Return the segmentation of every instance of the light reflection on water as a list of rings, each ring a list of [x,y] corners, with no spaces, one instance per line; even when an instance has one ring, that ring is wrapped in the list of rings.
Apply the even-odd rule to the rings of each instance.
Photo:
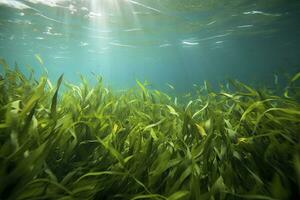
[[[54,80],[61,73],[65,73],[67,78],[74,82],[78,80],[76,73],[88,74],[92,71],[101,74],[106,82],[117,87],[125,87],[133,85],[136,79],[146,79],[158,87],[163,83],[170,82],[182,91],[191,88],[193,83],[200,83],[204,80],[216,83],[227,78],[238,78],[245,82],[267,82],[272,79],[275,71],[284,66],[286,71],[296,71],[299,67],[299,26],[298,20],[300,7],[298,0],[287,3],[282,0],[276,1],[266,4],[261,1],[250,3],[246,1],[231,1],[225,5],[207,0],[203,1],[191,1],[187,2],[176,0],[151,1],[147,0],[97,0],[85,1],[53,0],[49,1],[39,0],[0,0],[0,55],[12,63],[16,61],[22,64],[37,65],[34,55],[38,53],[44,61]]]

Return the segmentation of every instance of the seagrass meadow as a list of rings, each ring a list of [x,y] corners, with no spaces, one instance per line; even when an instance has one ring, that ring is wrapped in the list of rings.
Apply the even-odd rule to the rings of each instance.
[[[0,200],[300,200],[300,0],[0,0]]]
[[[31,73],[26,76],[16,68],[11,68],[1,59],[2,70],[0,84],[0,199],[19,200],[48,199],[65,200],[79,199],[126,199],[189,200],[212,199],[262,199],[266,200],[299,198],[300,184],[300,106],[299,73],[290,78],[286,88],[280,92],[264,88],[256,89],[234,80],[229,82],[229,87],[220,87],[216,90],[209,88],[208,84],[196,88],[192,96],[173,97],[160,91],[148,89],[144,84],[138,81],[136,87],[120,92],[115,92],[104,87],[100,76],[95,76],[96,84],[90,84],[81,76],[82,81],[77,85],[69,83],[60,76],[57,83],[51,83],[48,78],[46,72],[38,78]]]

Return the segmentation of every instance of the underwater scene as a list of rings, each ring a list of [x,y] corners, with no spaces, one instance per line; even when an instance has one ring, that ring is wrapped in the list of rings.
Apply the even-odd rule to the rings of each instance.
[[[300,199],[300,0],[0,0],[0,200],[201,200],[238,199],[271,200]]]

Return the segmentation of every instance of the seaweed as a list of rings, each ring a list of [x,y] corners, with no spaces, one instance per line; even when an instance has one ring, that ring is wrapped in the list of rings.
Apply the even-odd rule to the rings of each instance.
[[[300,112],[298,79],[299,73],[293,77],[283,94],[277,95],[276,91],[258,90],[237,81],[228,82],[235,89],[227,90],[224,86],[218,93],[205,86],[197,86],[195,96],[177,97],[174,102],[171,97],[160,91],[147,89],[146,85],[137,80],[137,87],[121,93],[116,93],[104,87],[101,77],[96,76],[98,83],[92,86],[83,78],[79,86],[63,81],[63,75],[58,80],[55,88],[44,73],[37,82],[32,75],[28,78],[17,69],[11,69],[4,60],[0,60],[3,70],[0,82],[0,199],[58,199],[62,200],[73,199],[161,199],[165,200],[210,199],[299,199],[300,183]],[[59,92],[61,84],[65,89]]]

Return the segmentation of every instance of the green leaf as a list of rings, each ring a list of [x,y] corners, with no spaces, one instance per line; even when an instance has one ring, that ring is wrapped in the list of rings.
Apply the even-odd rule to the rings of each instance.
[[[294,82],[300,78],[300,72],[299,72],[293,76],[291,80],[291,82]]]
[[[63,73],[59,78],[57,82],[57,84],[55,92],[52,98],[51,108],[51,112],[52,116],[55,116],[56,112],[57,102],[58,91],[62,82],[63,78]]]
[[[44,65],[44,63],[42,59],[39,54],[35,54],[35,57],[41,65]]]
[[[190,192],[189,191],[181,190],[182,191],[178,191],[174,193],[168,197],[168,200],[179,200],[187,196],[187,194],[188,196]]]
[[[179,116],[179,115],[172,106],[168,105],[166,105],[169,110],[169,111],[172,115]]]

